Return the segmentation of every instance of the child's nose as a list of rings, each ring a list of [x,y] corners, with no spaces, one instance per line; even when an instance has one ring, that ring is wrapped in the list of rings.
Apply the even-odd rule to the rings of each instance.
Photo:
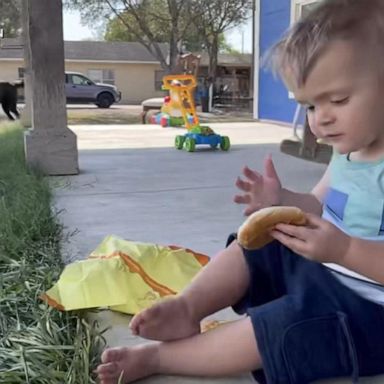
[[[334,114],[327,108],[323,107],[323,108],[320,107],[315,109],[315,124],[320,127],[322,126],[326,126],[330,124],[334,123],[335,119]]]

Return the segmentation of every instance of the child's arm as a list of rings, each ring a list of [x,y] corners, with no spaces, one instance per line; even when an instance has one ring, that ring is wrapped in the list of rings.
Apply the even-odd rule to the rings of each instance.
[[[313,213],[317,215],[321,215],[322,211],[322,201],[323,201],[328,188],[329,182],[329,169],[328,167],[320,180],[310,193],[299,193],[288,190],[283,187],[282,192],[281,205],[288,206],[295,206],[301,208],[303,211]]]
[[[350,245],[348,250],[339,262],[339,264],[351,270],[378,282],[384,285],[384,241],[376,241],[366,240],[352,237],[350,243]]]

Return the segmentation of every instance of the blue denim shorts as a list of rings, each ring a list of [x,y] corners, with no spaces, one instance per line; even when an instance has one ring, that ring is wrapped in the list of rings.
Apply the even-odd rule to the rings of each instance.
[[[254,376],[260,383],[277,384],[304,384],[325,378],[350,376],[355,383],[359,376],[366,376],[384,373],[384,307],[364,299],[338,281],[328,269],[321,264],[306,259],[294,253],[276,241],[259,250],[251,251],[244,250],[244,255],[248,264],[251,278],[249,288],[244,298],[233,307],[239,313],[247,313],[252,322],[263,364],[263,370],[254,372]]]

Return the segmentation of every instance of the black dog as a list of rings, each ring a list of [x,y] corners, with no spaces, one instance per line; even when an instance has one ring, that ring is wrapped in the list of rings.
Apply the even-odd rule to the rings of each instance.
[[[17,90],[19,86],[22,86],[22,84],[12,84],[8,82],[0,82],[0,102],[5,113],[10,120],[14,120],[20,118],[20,115],[17,109],[17,99],[18,95]]]

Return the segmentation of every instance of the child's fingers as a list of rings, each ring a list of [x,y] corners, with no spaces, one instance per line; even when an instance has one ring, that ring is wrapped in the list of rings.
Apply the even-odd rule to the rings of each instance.
[[[272,159],[272,155],[270,153],[264,160],[264,168],[265,176],[269,178],[272,178],[277,180],[279,179]]]
[[[236,180],[235,185],[240,189],[245,192],[249,192],[251,190],[252,186],[249,182],[242,180],[239,176]]]
[[[253,182],[260,182],[261,178],[262,180],[262,175],[258,172],[251,169],[247,166],[246,165],[243,169],[243,173],[246,178]]]
[[[277,230],[272,230],[270,233],[273,238],[293,251],[298,254],[304,254],[305,246],[305,242],[301,239],[294,237],[291,236],[285,233],[281,232]]]
[[[235,195],[233,200],[234,200],[235,203],[242,204],[249,204],[251,200],[251,197],[249,195],[245,194],[243,195]]]
[[[304,226],[293,225],[289,224],[280,223],[276,225],[274,229],[285,234],[285,235],[302,240],[305,240],[308,236],[308,228]]]

